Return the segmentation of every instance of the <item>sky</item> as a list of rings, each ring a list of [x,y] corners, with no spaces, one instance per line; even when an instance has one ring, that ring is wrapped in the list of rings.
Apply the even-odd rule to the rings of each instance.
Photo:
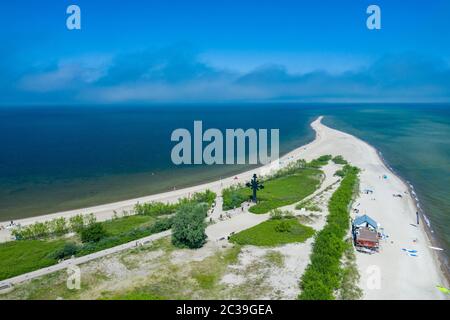
[[[144,104],[167,102],[181,103],[190,102],[294,101],[309,102],[450,102],[450,0],[421,1],[417,0],[323,0],[317,1],[255,0],[127,0],[16,0],[0,2],[0,105]],[[66,8],[73,3],[81,7],[81,30],[68,30],[66,26]],[[376,3],[381,9],[381,30],[370,30],[366,27],[367,7]]]

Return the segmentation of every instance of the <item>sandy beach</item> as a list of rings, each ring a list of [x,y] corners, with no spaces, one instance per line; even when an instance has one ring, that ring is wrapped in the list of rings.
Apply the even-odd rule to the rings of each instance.
[[[376,149],[356,137],[330,128],[322,124],[320,118],[310,124],[317,134],[315,140],[283,156],[278,164],[271,164],[224,179],[192,187],[119,202],[18,220],[14,223],[25,225],[40,221],[46,221],[62,216],[67,218],[79,214],[94,213],[99,221],[110,219],[115,213],[132,212],[134,204],[153,201],[175,202],[182,197],[188,197],[194,193],[210,189],[220,195],[222,189],[234,184],[247,182],[255,172],[264,175],[299,159],[311,160],[326,154],[341,155],[352,164],[360,168],[360,193],[354,202],[351,212],[352,218],[356,217],[353,209],[359,209],[358,215],[366,214],[375,219],[388,237],[381,242],[380,252],[372,255],[356,252],[358,268],[361,276],[360,286],[364,293],[363,299],[447,299],[445,295],[437,290],[436,285],[449,286],[440,268],[436,252],[430,249],[431,243],[424,229],[424,223],[416,224],[416,206],[406,184],[385,166]],[[219,222],[209,228],[208,236],[213,239],[229,233],[247,228],[264,220],[264,215],[245,214],[230,220]],[[321,189],[335,182],[333,175],[335,168],[331,166],[326,174],[326,179]],[[0,242],[10,239],[9,229],[0,231]],[[403,249],[417,251],[416,256],[408,255]],[[370,194],[362,193],[367,188],[374,192]],[[403,197],[393,197],[399,193]],[[6,226],[10,221],[0,224]]]

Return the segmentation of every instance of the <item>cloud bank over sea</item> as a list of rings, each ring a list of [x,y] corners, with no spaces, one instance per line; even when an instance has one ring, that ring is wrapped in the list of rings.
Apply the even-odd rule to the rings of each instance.
[[[321,102],[409,102],[450,102],[450,66],[448,62],[439,58],[409,53],[382,56],[359,67],[339,72],[330,72],[318,66],[316,70],[305,72],[292,71],[286,66],[272,61],[245,71],[214,65],[204,60],[201,53],[188,45],[175,45],[168,47],[116,54],[87,54],[44,63],[28,63],[17,55],[5,55],[0,65],[3,104],[37,104],[41,103],[78,104],[94,104],[216,102],[277,101]]]

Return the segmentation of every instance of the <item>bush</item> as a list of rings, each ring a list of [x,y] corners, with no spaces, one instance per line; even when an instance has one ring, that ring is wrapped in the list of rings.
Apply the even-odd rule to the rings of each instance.
[[[21,227],[17,228],[12,231],[12,235],[17,239],[15,240],[35,240],[47,237],[51,234],[50,226],[50,222],[39,222],[35,223],[25,227]]]
[[[278,232],[289,232],[291,229],[291,224],[286,221],[282,220],[275,226],[275,231]]]
[[[101,223],[95,222],[83,228],[80,235],[81,235],[81,239],[83,243],[97,242],[101,240],[103,238],[107,236],[107,235],[106,231],[104,227]]]
[[[176,204],[168,204],[160,202],[152,202],[148,203],[140,204],[139,203],[135,205],[135,210],[136,214],[142,215],[153,216],[157,216],[173,214],[176,210]]]
[[[71,230],[79,234],[84,227],[84,219],[82,215],[80,214],[75,216],[74,216],[69,219],[69,225]]]
[[[241,186],[239,185],[237,186],[232,186],[228,188],[223,189],[222,193],[223,199],[223,210],[230,210],[238,207],[244,202],[248,200],[249,200],[249,195],[245,192],[248,191]]]
[[[183,248],[201,248],[205,242],[207,237],[205,232],[206,226],[205,218],[207,213],[207,206],[204,204],[197,204],[192,203],[179,207],[173,220],[172,231],[172,242],[175,246]]]
[[[206,192],[199,192],[193,194],[191,199],[185,198],[181,198],[177,203],[173,204],[166,203],[160,202],[154,202],[139,204],[139,203],[135,205],[135,213],[141,215],[156,216],[169,215],[175,213],[179,207],[189,203],[206,203],[210,208],[216,198],[216,194],[209,190],[204,191]]]
[[[358,173],[359,171],[359,169],[350,165],[346,164],[342,169],[336,171],[335,174],[335,175],[340,177],[344,177],[349,173]]]
[[[50,221],[50,229],[52,234],[56,236],[61,236],[67,233],[69,230],[66,219],[63,217],[59,217],[61,218],[52,219],[54,220]]]
[[[193,201],[197,203],[206,203],[210,208],[212,204],[213,204],[216,198],[216,194],[210,190],[208,188],[205,192],[201,193],[195,193],[192,198],[192,202]]]
[[[323,155],[316,159],[315,159],[308,163],[306,163],[306,167],[313,168],[320,168],[323,166],[327,165],[328,163],[332,158],[332,156],[330,155]]]
[[[77,251],[78,253],[79,248],[75,243],[69,242],[68,242],[61,248],[57,250],[51,254],[51,257],[56,260],[62,259],[76,255]]]
[[[345,165],[349,163],[340,155],[336,156],[331,160],[336,164]]]
[[[284,211],[280,209],[275,209],[270,212],[270,219],[273,220],[289,219],[294,218],[293,214],[289,211]]]

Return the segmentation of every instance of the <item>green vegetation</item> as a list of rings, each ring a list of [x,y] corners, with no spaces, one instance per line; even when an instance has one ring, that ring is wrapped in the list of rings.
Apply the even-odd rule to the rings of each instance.
[[[308,167],[313,168],[320,168],[323,166],[327,165],[332,158],[332,156],[330,155],[323,155],[318,158],[313,160],[307,164]]]
[[[316,235],[312,253],[310,257],[310,263],[306,269],[301,279],[300,284],[302,291],[298,298],[306,300],[329,300],[334,299],[334,292],[341,286],[343,277],[343,271],[341,267],[341,258],[347,247],[343,238],[348,230],[350,221],[349,212],[349,207],[353,197],[358,181],[358,168],[352,167],[348,167],[345,172],[346,173],[339,186],[332,196],[328,205],[329,213],[326,226]]]
[[[310,227],[301,225],[296,218],[290,217],[286,217],[284,218],[277,218],[268,220],[248,229],[242,231],[230,237],[230,241],[237,244],[242,245],[270,246],[274,246],[297,242],[304,242],[314,234],[314,230]]]
[[[361,298],[363,294],[362,290],[358,286],[359,281],[360,277],[357,266],[355,262],[356,258],[353,247],[351,241],[353,240],[349,239],[346,241],[347,247],[344,254],[344,260],[342,272],[342,280],[338,295],[340,300],[357,300]]]
[[[188,203],[179,207],[173,220],[172,231],[172,243],[177,247],[185,248],[184,247],[193,249],[202,247],[205,242],[207,237],[205,232],[206,226],[205,217],[206,219],[208,207],[205,203]]]
[[[216,198],[216,194],[210,190],[206,190],[205,192],[194,193],[190,199],[186,198],[180,199],[177,203],[173,204],[158,202],[153,202],[141,204],[136,204],[135,211],[137,215],[152,216],[154,217],[173,214],[177,211],[180,206],[191,203],[206,203],[208,207],[211,207]]]
[[[342,165],[346,165],[349,163],[340,155],[336,156],[331,160],[336,164]]]
[[[96,222],[86,226],[86,227],[81,230],[81,240],[83,243],[96,242],[97,242],[106,237],[107,235],[106,231],[102,223]]]
[[[150,225],[146,227],[142,227],[134,228],[130,230],[117,235],[109,235],[103,238],[96,242],[89,242],[83,245],[77,253],[77,256],[81,256],[103,250],[149,236],[153,234],[161,232],[170,229],[172,226],[173,218],[160,218]]]
[[[281,177],[271,180],[269,180],[264,184],[265,188],[258,193],[258,203],[250,208],[250,212],[259,214],[266,213],[273,209],[292,204],[301,200],[312,193],[320,186],[321,180],[320,181],[321,173],[318,169],[303,169],[297,173],[287,176]],[[245,191],[250,193],[250,189]]]
[[[173,222],[173,217],[164,217],[163,212],[164,205],[159,204],[146,207],[138,215],[126,216],[107,221],[97,223],[94,214],[74,216],[68,220],[60,218],[44,223],[38,223],[22,228],[15,229],[14,234],[18,240],[0,244],[0,280],[15,276],[49,266],[57,263],[59,259],[63,259],[73,255],[82,256],[119,245],[170,229]],[[183,198],[173,207],[178,208],[182,205],[193,203],[204,203],[207,208],[212,204],[216,197],[215,193],[208,190],[202,193],[195,194],[189,199]],[[61,236],[72,230],[76,235],[69,238],[61,238]]]
[[[251,192],[247,192],[246,188],[241,185],[237,185],[239,186],[232,186],[223,190],[222,192],[223,202],[223,210],[230,210],[238,207],[244,202],[248,200],[249,200]]]
[[[321,208],[315,203],[311,200],[306,200],[308,201],[303,201],[299,203],[295,206],[295,209],[299,210],[304,209],[308,211],[315,212],[321,212]]]
[[[156,217],[157,216],[173,214],[175,212],[177,208],[177,204],[171,204],[159,202],[149,202],[151,203],[136,204],[135,207],[135,211],[137,215],[150,216]]]
[[[305,169],[299,169],[296,173],[292,173],[286,176],[271,178],[264,182],[265,189],[258,191],[258,203],[250,208],[250,212],[259,214],[268,212],[273,209],[288,205],[299,201],[311,194],[320,186],[321,171],[317,169],[303,168]],[[234,187],[226,189],[223,193],[224,205],[224,210],[228,210],[240,206],[242,202],[250,199],[251,195],[251,189],[244,187]]]
[[[0,245],[0,280],[9,278],[41,268],[47,267],[56,263],[58,260],[48,254],[58,250],[64,247],[64,241],[59,240],[55,241],[27,240],[25,241],[18,241],[2,243]]]
[[[67,221],[64,217],[56,218],[52,220],[44,222],[39,222],[23,227],[16,228],[12,231],[12,235],[18,240],[35,240],[61,236],[71,231],[79,233],[86,226],[96,221],[93,213],[85,216],[79,215],[72,217]]]
[[[104,228],[108,235],[119,235],[135,228],[143,227],[147,227],[154,223],[157,219],[151,216],[141,215],[133,215],[114,219],[108,221],[102,222]]]
[[[344,177],[349,173],[350,173],[356,169],[356,168],[350,165],[343,165],[345,166],[341,169],[336,171],[335,175],[340,177]]]
[[[300,201],[315,191],[320,186],[322,175],[320,168],[328,163],[332,158],[329,154],[318,158],[308,163],[303,160],[299,160],[278,171],[264,180],[264,189],[258,192],[258,203],[249,209],[250,212],[258,214],[266,213],[274,209]],[[222,194],[223,198],[223,210],[229,210],[238,207],[244,202],[251,199],[251,190],[241,185],[237,185],[223,190]]]
[[[64,259],[68,257],[75,256],[79,249],[79,247],[77,244],[70,242],[66,242],[63,247],[60,249],[55,250],[51,256],[53,258],[56,260]]]

